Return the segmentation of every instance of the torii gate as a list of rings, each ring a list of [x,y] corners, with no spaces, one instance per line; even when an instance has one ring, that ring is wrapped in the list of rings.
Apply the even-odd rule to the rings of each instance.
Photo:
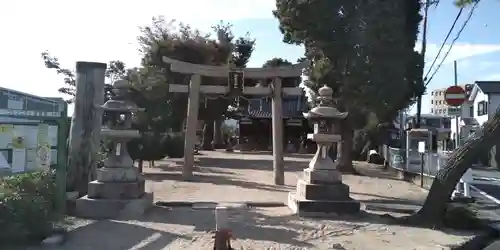
[[[228,66],[214,66],[194,64],[184,62],[166,57],[163,57],[163,62],[170,65],[170,70],[174,72],[191,75],[190,85],[172,84],[169,85],[169,92],[188,93],[187,125],[186,126],[184,152],[184,164],[182,174],[184,179],[190,179],[193,173],[194,157],[194,149],[196,138],[196,127],[198,120],[199,98],[200,93],[211,94],[220,94],[233,93],[237,96],[242,94],[260,96],[272,95],[272,119],[273,153],[273,176],[275,185],[284,185],[283,135],[282,100],[282,95],[299,96],[303,94],[303,90],[299,87],[287,88],[282,87],[281,78],[288,77],[300,77],[302,74],[302,69],[308,65],[307,61],[290,66],[263,68],[251,68],[235,69]],[[267,87],[243,87],[243,78],[264,79],[273,79],[272,84]],[[226,78],[230,79],[228,86],[206,85],[201,85],[201,76]],[[234,79],[234,83],[230,80]]]

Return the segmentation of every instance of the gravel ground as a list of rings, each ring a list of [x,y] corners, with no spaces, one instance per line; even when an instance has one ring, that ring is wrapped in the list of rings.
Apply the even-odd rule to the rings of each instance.
[[[231,212],[231,226],[237,238],[232,246],[237,249],[300,249],[397,250],[416,249],[420,250],[449,249],[450,245],[461,243],[474,235],[468,233],[439,231],[427,229],[388,225],[378,216],[363,213],[355,217],[344,216],[339,218],[321,219],[301,219],[294,215],[285,207],[273,208],[246,208],[236,209]],[[227,202],[257,201],[262,202],[285,202],[288,191],[293,190],[300,170],[306,167],[310,157],[286,157],[286,185],[282,187],[272,186],[272,163],[270,155],[249,155],[211,152],[199,157],[201,167],[197,169],[197,177],[195,182],[180,182],[180,169],[173,160],[157,162],[155,168],[145,168],[145,176],[147,180],[147,190],[155,192],[155,200],[170,201],[204,201]],[[96,222],[77,219],[72,220],[75,227],[65,245],[53,250],[151,250],[174,249],[212,249],[212,241],[210,232],[215,226],[213,211],[204,209],[172,208],[154,207],[145,215],[135,220],[109,220]],[[350,186],[352,197],[365,202],[391,203],[420,202],[425,198],[426,192],[411,184],[391,179],[360,176],[345,176],[344,182]]]

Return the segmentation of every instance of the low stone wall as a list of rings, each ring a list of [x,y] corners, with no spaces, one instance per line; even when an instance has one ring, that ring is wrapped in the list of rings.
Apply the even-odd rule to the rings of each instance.
[[[386,167],[386,171],[390,172],[397,178],[404,181],[410,182],[416,185],[420,186],[421,184],[421,176],[419,173],[415,173],[406,171],[399,169],[393,168],[389,166],[390,167]],[[428,189],[429,189],[432,184],[433,180],[434,182],[434,178],[433,176],[424,174],[423,177],[423,188]]]

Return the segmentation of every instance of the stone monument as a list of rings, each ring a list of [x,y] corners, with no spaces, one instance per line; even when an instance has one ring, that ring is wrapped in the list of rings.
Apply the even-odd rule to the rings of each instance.
[[[153,199],[152,193],[145,193],[145,180],[141,178],[138,169],[133,165],[133,161],[129,155],[126,148],[126,144],[129,140],[140,137],[139,131],[131,129],[132,121],[132,114],[140,110],[136,105],[125,98],[130,86],[127,81],[116,81],[113,86],[113,92],[116,96],[102,105],[103,112],[108,115],[108,124],[101,131],[101,135],[110,141],[111,147],[104,162],[104,167],[97,169],[97,180],[91,181],[88,187],[88,195],[77,200],[76,205],[77,215],[89,218],[111,218],[121,216],[132,216],[141,214],[152,205]]]
[[[337,169],[337,164],[336,160],[329,157],[328,151],[333,145],[341,140],[339,133],[341,122],[347,117],[347,113],[341,113],[333,106],[333,91],[330,87],[325,86],[319,89],[319,98],[320,104],[303,115],[309,120],[314,123],[314,133],[307,136],[318,144],[317,150],[307,169],[303,170],[303,177],[298,180],[296,192],[290,192],[288,198],[288,207],[300,216],[320,216],[331,213],[338,214],[345,214],[356,213],[360,211],[360,202],[353,200],[349,195],[349,186],[342,183],[342,175]]]

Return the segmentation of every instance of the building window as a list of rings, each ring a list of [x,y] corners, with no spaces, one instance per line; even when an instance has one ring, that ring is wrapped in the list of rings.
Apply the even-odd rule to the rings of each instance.
[[[433,109],[432,107],[430,112],[433,113]]]
[[[434,96],[434,92],[435,94],[434,90],[432,93],[431,91],[431,96]]]
[[[477,115],[479,116],[486,115],[488,112],[487,102],[485,101],[480,101],[479,103],[478,101],[477,108]]]
[[[433,104],[433,100],[431,100],[431,104]]]
[[[474,117],[474,107],[472,104],[469,108],[469,117]]]

